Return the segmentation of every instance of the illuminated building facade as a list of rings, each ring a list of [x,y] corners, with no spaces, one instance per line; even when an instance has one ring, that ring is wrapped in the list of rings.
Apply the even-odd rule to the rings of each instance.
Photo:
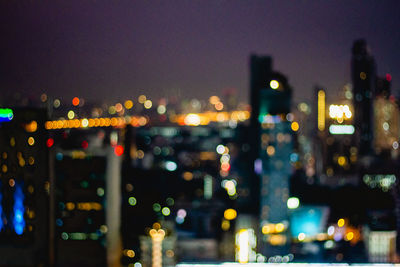
[[[261,182],[261,203],[260,201],[261,211],[260,215],[262,234],[262,241],[263,241],[261,253],[268,257],[278,255],[285,255],[289,253],[289,244],[290,244],[288,231],[289,221],[287,203],[289,196],[289,181],[293,172],[292,168],[291,156],[293,153],[293,137],[291,123],[287,121],[283,121],[272,124],[262,124],[261,137],[262,141],[261,146],[260,159],[262,163]]]
[[[48,166],[48,151],[46,147],[46,138],[47,134],[44,127],[46,116],[45,110],[39,109],[26,108],[22,109],[0,109],[0,229],[0,266],[20,266],[47,265],[49,261],[49,233],[48,229],[49,213],[49,194],[50,188]]]

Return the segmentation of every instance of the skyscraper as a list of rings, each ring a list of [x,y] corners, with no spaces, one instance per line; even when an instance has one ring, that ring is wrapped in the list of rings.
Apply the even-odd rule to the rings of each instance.
[[[351,63],[352,73],[353,90],[354,96],[353,100],[354,112],[354,120],[355,132],[358,144],[359,152],[359,156],[364,156],[372,153],[373,149],[373,100],[374,88],[376,80],[376,67],[374,59],[370,53],[365,40],[361,39],[354,42],[352,50],[352,59]]]
[[[292,90],[285,76],[277,72],[271,71],[271,58],[251,56],[251,90],[252,116],[251,123],[255,141],[252,142],[253,149],[259,157],[255,161],[255,172],[261,176],[260,185],[261,192],[260,199],[260,206],[261,246],[261,253],[269,257],[277,255],[284,255],[289,253],[289,239],[288,232],[289,220],[286,203],[289,196],[289,179],[292,173],[292,168],[290,160],[290,156],[293,151],[293,130],[298,131],[298,124],[294,122],[290,123],[291,117],[287,115],[290,111],[291,97]]]

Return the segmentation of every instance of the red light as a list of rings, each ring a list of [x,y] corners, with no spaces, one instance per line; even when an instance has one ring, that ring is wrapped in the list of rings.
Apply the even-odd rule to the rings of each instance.
[[[230,170],[230,164],[226,162],[225,162],[221,164],[221,170],[227,172]]]
[[[74,97],[72,101],[72,103],[74,106],[78,106],[80,101],[78,97]]]
[[[47,147],[49,147],[49,148],[53,146],[54,144],[54,139],[52,138],[48,138],[48,140],[46,142]]]
[[[114,151],[115,155],[120,156],[123,154],[124,150],[123,146],[119,145],[117,145],[116,147],[115,145]]]
[[[81,144],[83,149],[89,148],[88,147],[88,143],[85,139],[84,142],[83,140]]]
[[[392,80],[392,76],[390,74],[386,74],[386,80],[390,82]]]

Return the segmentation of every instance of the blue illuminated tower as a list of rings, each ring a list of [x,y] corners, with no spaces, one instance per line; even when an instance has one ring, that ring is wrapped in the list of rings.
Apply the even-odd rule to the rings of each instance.
[[[260,233],[261,243],[259,242],[260,252],[267,257],[280,256],[286,256],[289,252],[289,237],[288,233],[289,219],[287,208],[287,201],[289,194],[289,179],[292,173],[292,165],[290,161],[290,156],[293,152],[293,133],[291,119],[288,115],[290,111],[291,97],[292,90],[285,76],[277,72],[271,71],[271,57],[265,57],[251,56],[251,75],[252,117],[251,121],[255,140],[253,144],[253,148],[257,153],[258,157],[255,161],[255,171],[260,177]],[[294,131],[298,129],[298,124],[293,126]]]

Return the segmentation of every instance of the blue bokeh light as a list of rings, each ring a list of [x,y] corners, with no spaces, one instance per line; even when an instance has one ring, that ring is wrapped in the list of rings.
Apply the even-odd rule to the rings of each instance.
[[[22,235],[25,227],[25,221],[24,216],[25,208],[23,203],[25,198],[24,194],[22,190],[22,183],[17,183],[15,186],[14,198],[13,215],[13,221],[12,219],[14,230],[17,235]]]
[[[326,224],[327,218],[330,210],[326,207],[318,206],[303,206],[293,211],[291,215],[291,225],[290,229],[292,236],[297,236],[301,233],[303,233],[307,236],[314,236],[322,232]]]

